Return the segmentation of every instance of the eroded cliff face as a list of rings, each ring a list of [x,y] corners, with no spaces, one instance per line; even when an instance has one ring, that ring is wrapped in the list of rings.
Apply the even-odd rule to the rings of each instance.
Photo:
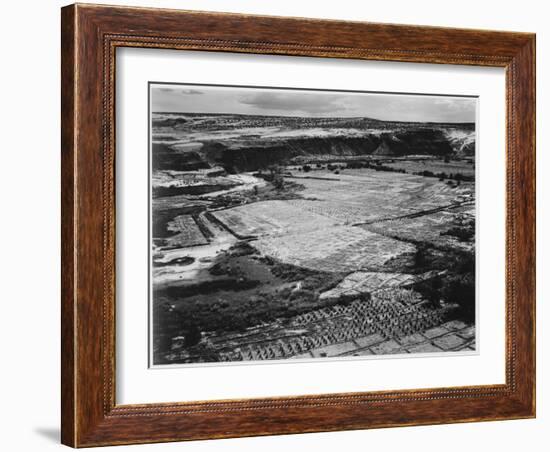
[[[211,167],[207,160],[204,156],[192,150],[179,150],[173,147],[172,145],[163,143],[153,143],[152,162],[153,170],[192,171]]]
[[[257,170],[273,164],[288,164],[298,157],[313,157],[327,155],[344,157],[369,155],[395,157],[414,155],[427,155],[440,157],[451,156],[463,157],[473,155],[475,150],[475,124],[450,124],[387,122],[363,118],[292,118],[227,115],[202,115],[154,114],[152,123],[155,140],[153,144],[154,149],[153,170],[177,170],[188,171],[219,165],[233,172]]]
[[[248,171],[260,169],[273,164],[288,162],[297,157],[311,157],[327,155],[338,156],[357,156],[370,154],[378,147],[379,139],[373,135],[364,137],[333,137],[327,138],[309,137],[281,140],[272,140],[248,142],[230,144],[223,151],[219,162],[222,166],[233,168],[237,171]]]

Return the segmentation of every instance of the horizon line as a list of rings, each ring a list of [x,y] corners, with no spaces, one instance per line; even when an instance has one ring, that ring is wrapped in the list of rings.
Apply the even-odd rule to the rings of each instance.
[[[455,122],[451,121],[423,121],[401,120],[388,120],[380,119],[368,116],[306,116],[284,115],[270,115],[239,113],[228,113],[192,112],[168,111],[151,111],[150,114],[161,114],[200,115],[217,116],[215,115],[238,116],[265,117],[278,118],[289,118],[312,119],[365,119],[388,123],[410,123],[433,124],[476,124],[476,118],[472,121],[459,121]]]

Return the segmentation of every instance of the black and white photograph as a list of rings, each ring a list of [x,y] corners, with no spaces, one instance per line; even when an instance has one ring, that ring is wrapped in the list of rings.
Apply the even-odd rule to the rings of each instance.
[[[476,353],[476,123],[478,98],[471,96],[346,91],[150,82],[149,89],[150,184],[149,195],[150,366],[246,362],[295,359],[322,359]]]

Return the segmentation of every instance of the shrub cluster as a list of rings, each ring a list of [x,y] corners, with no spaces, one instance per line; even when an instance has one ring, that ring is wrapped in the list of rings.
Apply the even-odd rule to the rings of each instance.
[[[429,269],[447,270],[445,274],[415,284],[414,289],[420,293],[435,306],[439,306],[442,301],[459,305],[458,316],[468,323],[475,323],[475,257],[473,253],[464,251],[449,252],[445,254],[445,262],[435,255],[427,245],[418,245],[414,259],[419,272]]]

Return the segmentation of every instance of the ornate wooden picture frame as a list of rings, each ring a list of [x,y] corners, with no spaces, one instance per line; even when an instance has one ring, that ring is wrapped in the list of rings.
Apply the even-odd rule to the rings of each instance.
[[[62,443],[76,447],[157,442],[463,422],[527,418],[535,417],[535,38],[534,34],[366,23],[86,5],[75,4],[62,9],[62,393]],[[223,52],[502,67],[506,72],[506,383],[497,385],[333,394],[199,402],[180,402],[139,405],[118,405],[115,401],[115,94],[116,49],[123,47]]]

